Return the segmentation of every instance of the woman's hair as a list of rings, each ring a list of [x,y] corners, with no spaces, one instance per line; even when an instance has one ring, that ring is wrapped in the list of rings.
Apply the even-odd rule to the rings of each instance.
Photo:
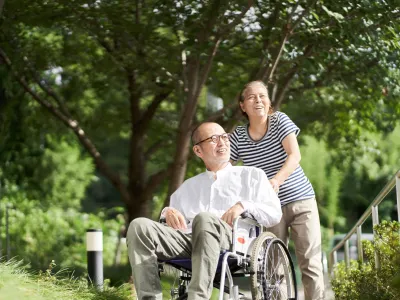
[[[238,104],[243,116],[245,116],[247,120],[249,119],[247,113],[246,113],[241,109],[240,104],[241,103],[243,103],[245,99],[245,95],[244,95],[246,91],[249,87],[257,84],[262,86],[267,90],[267,94],[270,104],[269,114],[273,112],[273,109],[271,101],[268,95],[268,88],[266,84],[263,81],[259,80],[255,80],[257,81],[252,81],[247,83],[243,88],[240,93],[239,100]]]

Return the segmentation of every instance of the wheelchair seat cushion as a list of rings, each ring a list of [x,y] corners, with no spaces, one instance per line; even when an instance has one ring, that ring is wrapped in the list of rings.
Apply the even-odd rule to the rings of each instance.
[[[165,263],[172,266],[182,270],[192,271],[192,265],[191,258],[175,258],[177,259],[165,260],[159,260],[160,263]],[[224,255],[227,251],[224,251],[220,253],[217,269],[217,273],[220,273],[222,266],[222,262]],[[230,268],[233,267],[237,266],[237,259],[229,257],[228,260],[228,264]]]

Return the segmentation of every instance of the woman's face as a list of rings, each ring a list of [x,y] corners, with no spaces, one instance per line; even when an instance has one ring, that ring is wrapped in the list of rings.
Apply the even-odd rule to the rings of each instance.
[[[268,96],[267,89],[263,85],[259,84],[253,84],[246,88],[244,92],[244,98],[243,102],[240,102],[241,109],[248,115],[249,119],[263,117],[267,117],[271,106],[270,100]]]

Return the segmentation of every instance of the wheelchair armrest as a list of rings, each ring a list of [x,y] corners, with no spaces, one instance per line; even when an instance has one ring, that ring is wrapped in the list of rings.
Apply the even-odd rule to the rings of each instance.
[[[237,226],[237,222],[239,221],[240,218],[241,221],[251,225],[257,225],[259,224],[257,220],[255,219],[253,215],[247,212],[245,212],[241,214],[240,217],[238,217],[234,220],[233,224],[235,225],[236,224]]]

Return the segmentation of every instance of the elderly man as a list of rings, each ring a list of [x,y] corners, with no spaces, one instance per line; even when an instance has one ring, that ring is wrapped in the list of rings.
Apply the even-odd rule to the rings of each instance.
[[[231,226],[234,219],[246,211],[253,215],[257,221],[268,228],[280,222],[282,214],[280,203],[265,174],[262,170],[252,167],[233,166],[229,163],[230,155],[230,147],[229,136],[220,125],[213,123],[204,123],[195,129],[192,135],[194,153],[203,160],[207,171],[185,181],[171,197],[170,206],[165,208],[162,213],[169,227],[145,218],[138,218],[132,221],[128,229],[127,240],[129,257],[132,268],[134,282],[139,299],[162,299],[162,294],[158,271],[157,259],[166,260],[177,258],[192,258],[192,278],[188,288],[188,299],[210,299],[219,256],[221,250],[229,250],[232,237],[232,230]]]

